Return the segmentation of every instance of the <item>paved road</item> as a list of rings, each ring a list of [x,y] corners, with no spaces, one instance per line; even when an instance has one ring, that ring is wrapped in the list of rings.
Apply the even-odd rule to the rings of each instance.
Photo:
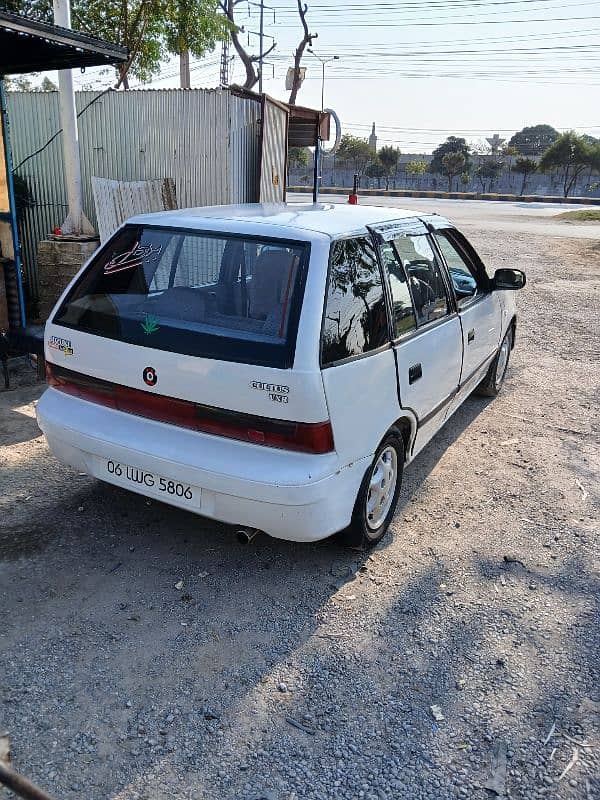
[[[402,198],[375,196],[360,198],[360,204],[406,209],[417,212],[432,212],[441,214],[463,228],[475,227],[514,233],[541,233],[553,237],[567,237],[591,239],[600,239],[600,223],[574,223],[556,220],[556,216],[566,211],[583,210],[587,206],[575,206],[571,204],[560,204],[478,201],[418,198]],[[344,196],[323,194],[320,199],[324,202],[345,202]],[[288,198],[290,202],[306,202],[309,196],[304,194],[289,194]]]

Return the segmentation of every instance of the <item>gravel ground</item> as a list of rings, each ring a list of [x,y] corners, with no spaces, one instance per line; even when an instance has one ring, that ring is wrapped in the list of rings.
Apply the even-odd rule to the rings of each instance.
[[[401,502],[391,532],[372,554],[340,550],[332,542],[301,546],[260,537],[244,548],[228,529],[68,471],[51,458],[33,419],[33,404],[42,391],[22,361],[14,378],[17,388],[0,395],[0,596],[2,604],[0,651],[0,726],[11,738],[14,765],[62,800],[184,800],[276,800],[342,798],[437,800],[492,797],[488,785],[515,798],[600,799],[599,543],[600,469],[598,416],[600,247],[597,242],[509,233],[501,237],[473,227],[468,231],[491,267],[520,265],[528,272],[529,286],[521,293],[518,339],[505,389],[495,401],[470,398],[407,471]]]

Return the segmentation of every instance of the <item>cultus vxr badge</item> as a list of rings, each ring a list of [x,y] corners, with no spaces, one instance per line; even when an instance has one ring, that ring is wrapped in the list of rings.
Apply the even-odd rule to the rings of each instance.
[[[288,402],[288,396],[290,391],[289,386],[285,385],[275,384],[258,381],[253,381],[251,384],[252,388],[255,389],[267,392],[269,397],[272,401],[287,404]]]

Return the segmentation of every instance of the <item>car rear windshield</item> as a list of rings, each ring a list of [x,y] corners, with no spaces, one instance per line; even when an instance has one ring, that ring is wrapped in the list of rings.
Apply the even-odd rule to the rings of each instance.
[[[55,324],[103,337],[142,346],[196,356],[286,368],[292,365],[301,300],[308,257],[308,244],[282,240],[141,226],[125,226],[103,247],[69,293],[53,319]]]

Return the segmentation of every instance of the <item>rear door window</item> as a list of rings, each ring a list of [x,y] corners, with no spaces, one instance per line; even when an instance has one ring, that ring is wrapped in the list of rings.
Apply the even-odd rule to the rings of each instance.
[[[361,237],[337,241],[332,244],[330,256],[328,288],[324,314],[321,361],[323,366],[367,353],[384,345],[389,341],[386,310],[381,275],[375,251],[369,239]]]
[[[52,322],[56,324],[111,339],[168,351],[219,359],[284,367],[292,364],[309,247],[306,243],[138,226],[126,226],[104,247],[70,292]]]

